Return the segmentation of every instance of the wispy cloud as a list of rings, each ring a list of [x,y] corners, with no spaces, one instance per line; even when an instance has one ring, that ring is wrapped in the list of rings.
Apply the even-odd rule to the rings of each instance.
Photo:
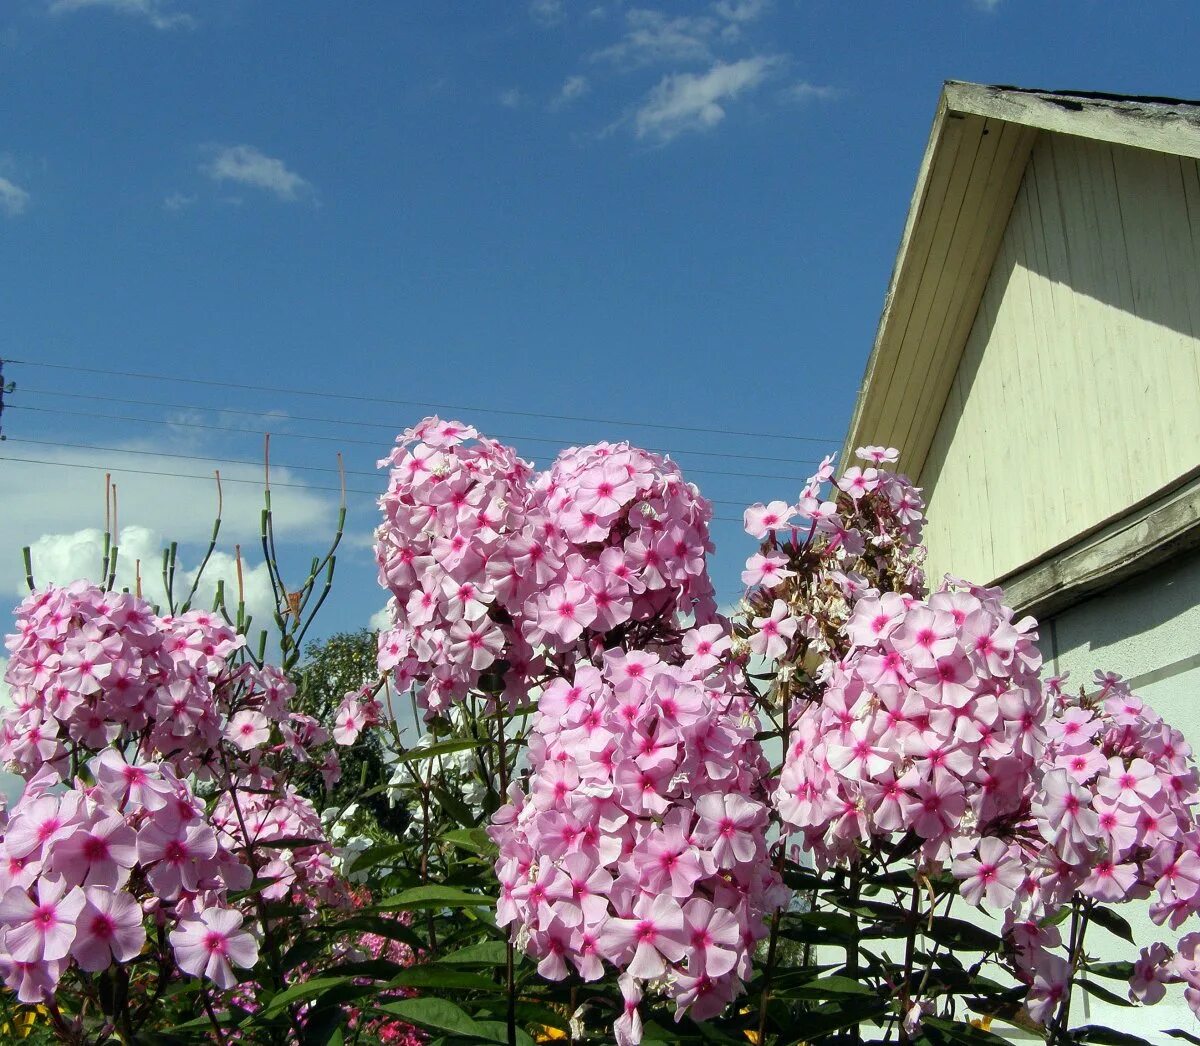
[[[638,138],[666,143],[686,132],[712,129],[725,118],[728,102],[758,87],[778,63],[779,59],[769,56],[756,56],[733,62],[718,62],[702,74],[684,73],[666,75],[650,92],[633,117],[634,132]]]
[[[781,97],[785,100],[800,103],[811,101],[830,100],[840,97],[842,93],[841,89],[828,85],[819,85],[804,81],[800,81],[784,89],[781,93]]]
[[[30,193],[6,178],[0,176],[0,209],[7,217],[15,217],[21,215],[26,209],[30,200]]]
[[[514,87],[503,90],[498,96],[498,100],[501,105],[508,108],[518,108],[524,103],[525,98],[522,92],[517,88]]]
[[[720,27],[717,19],[707,15],[669,16],[661,11],[646,9],[633,9],[626,12],[626,32],[619,41],[594,53],[592,60],[610,62],[625,69],[664,63],[698,63],[710,60],[712,56],[711,42]]]
[[[625,12],[625,33],[617,42],[591,54],[592,60],[608,62],[625,69],[672,63],[700,63],[712,61],[715,50],[739,40],[748,26],[762,17],[771,6],[771,0],[718,0],[705,10],[691,14],[673,15],[657,9],[633,8]]]
[[[581,75],[573,75],[566,78],[559,90],[549,104],[549,109],[558,110],[565,108],[586,94],[590,89],[590,84],[587,78]]]
[[[548,26],[557,24],[563,21],[565,17],[565,12],[563,0],[530,0],[529,9],[531,17],[537,22],[542,25]]]
[[[155,28],[161,30],[188,28],[195,26],[197,20],[189,14],[173,10],[172,5],[164,0],[51,0],[49,8],[51,13],[59,14],[88,9],[102,9],[143,19]]]
[[[174,192],[165,197],[163,201],[163,208],[172,212],[178,212],[186,209],[196,203],[197,199],[197,195],[178,192]]]
[[[995,12],[1001,6],[1002,0],[972,0],[972,5],[982,11],[989,13]]]
[[[201,171],[217,182],[232,182],[271,193],[280,201],[291,202],[314,197],[314,188],[308,181],[287,167],[282,160],[268,156],[251,145],[217,146],[211,160],[202,166]]]

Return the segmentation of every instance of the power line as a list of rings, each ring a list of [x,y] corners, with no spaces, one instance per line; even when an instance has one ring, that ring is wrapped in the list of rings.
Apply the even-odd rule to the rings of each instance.
[[[232,414],[266,420],[313,422],[385,430],[395,435],[397,426],[386,423],[361,421],[350,419],[290,414],[280,415],[228,407],[216,407],[141,399],[132,399],[106,395],[77,393],[20,386],[19,391],[23,396],[29,394],[161,408]],[[785,464],[813,464],[816,460],[695,450],[687,448],[668,450],[664,448],[647,448],[656,453],[670,454],[673,458],[680,454],[710,457],[769,462]],[[493,438],[517,442],[537,442],[560,447],[570,441],[540,437],[498,434],[489,434]]]
[[[264,436],[269,434],[278,438],[293,438],[371,447],[380,450],[379,441],[358,439],[309,433],[277,432],[184,421],[170,421],[84,411],[73,411],[6,403],[5,410],[18,410],[58,416],[79,417],[155,425]],[[693,474],[803,482],[805,477],[688,468],[687,473]]]
[[[93,444],[41,440],[10,436],[5,442],[58,448],[167,458],[191,461],[210,462],[222,465],[242,465],[261,468],[265,463],[261,460],[228,458],[211,455],[195,455],[164,451],[102,446]],[[289,470],[339,474],[339,469],[327,466],[316,466],[272,461],[270,467]],[[386,479],[381,471],[343,469],[344,474],[379,479]],[[712,504],[741,508],[745,507],[741,502],[717,499],[708,499]]]
[[[18,365],[134,379],[172,382],[238,390],[313,397],[457,411],[629,427],[770,439],[784,439],[833,446],[836,440],[820,437],[674,425],[659,423],[545,413],[407,400],[275,386],[268,386],[140,372],[121,371],[55,363],[28,361],[7,357],[4,362]]]
[[[214,476],[209,476],[130,468],[122,466],[103,466],[6,455],[0,455],[0,461],[10,461],[48,466],[94,470],[100,472],[107,472],[209,482],[213,482]],[[324,486],[272,481],[271,488],[289,488],[310,491],[327,491],[341,494],[341,488]],[[236,483],[262,486],[261,481],[221,476],[221,483]],[[369,496],[378,499],[379,492],[348,487],[344,493]],[[711,518],[714,522],[743,523],[740,518],[715,516]]]

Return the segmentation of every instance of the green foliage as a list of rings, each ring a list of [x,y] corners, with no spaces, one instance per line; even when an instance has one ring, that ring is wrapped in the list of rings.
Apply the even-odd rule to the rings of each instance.
[[[296,676],[297,693],[292,703],[296,711],[312,716],[328,728],[332,727],[338,707],[346,694],[376,680],[376,633],[369,629],[355,631],[336,633],[323,640],[308,643]],[[369,816],[361,827],[367,835],[377,838],[396,837],[403,831],[409,820],[408,810],[389,801],[386,788],[364,795],[363,782],[374,784],[388,782],[392,772],[386,753],[387,737],[381,730],[365,730],[353,744],[339,748],[343,778],[324,796],[319,782],[308,782],[306,796],[320,805],[342,807],[359,798],[360,805]]]

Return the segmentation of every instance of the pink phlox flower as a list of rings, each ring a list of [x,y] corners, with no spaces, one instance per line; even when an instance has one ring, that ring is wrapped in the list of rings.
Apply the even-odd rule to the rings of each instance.
[[[625,971],[631,976],[644,980],[658,978],[666,972],[668,963],[682,960],[687,951],[688,939],[682,908],[673,896],[665,894],[654,897],[643,896],[635,904],[631,918],[610,918],[602,931],[601,944],[606,956],[615,963],[622,965],[626,956],[631,956]]]
[[[1063,769],[1052,769],[1045,775],[1041,790],[1033,801],[1033,812],[1039,831],[1047,841],[1059,847],[1068,860],[1077,859],[1095,846],[1099,831],[1099,820],[1090,803],[1091,794],[1074,781]]]
[[[762,540],[770,533],[776,530],[787,529],[796,510],[782,501],[774,501],[766,505],[759,503],[749,506],[744,513],[744,526],[746,533],[758,540]]]
[[[225,728],[225,737],[236,747],[245,752],[265,744],[270,736],[270,721],[261,712],[250,709],[242,709],[232,716]]]
[[[1032,1019],[1041,1023],[1046,1022],[1056,1011],[1059,1004],[1070,988],[1071,970],[1069,963],[1058,955],[1042,952],[1032,965],[1033,973],[1032,983],[1026,1001],[1026,1007]]]
[[[855,456],[861,460],[873,462],[877,465],[898,461],[899,451],[893,448],[871,445],[867,446],[856,448]]]
[[[84,892],[86,901],[77,918],[77,933],[70,953],[84,970],[95,973],[106,968],[114,961],[127,963],[141,953],[146,941],[142,909],[130,894],[90,885]]]
[[[15,961],[33,963],[61,960],[66,957],[76,936],[76,921],[84,903],[84,894],[76,885],[68,888],[65,880],[42,877],[34,886],[35,897],[31,898],[27,892],[17,887],[11,887],[0,900],[0,924],[5,927],[4,947]]]
[[[795,572],[786,568],[788,561],[787,557],[781,553],[774,552],[767,554],[755,553],[746,562],[746,568],[741,574],[742,582],[748,587],[760,586],[765,589],[772,589],[789,577],[795,576]]]
[[[995,837],[986,837],[980,841],[975,854],[955,859],[953,873],[961,882],[960,895],[970,904],[980,906],[985,900],[988,906],[998,911],[1008,908],[1013,902],[1024,875],[1023,863],[1016,848]]]
[[[1100,795],[1131,807],[1140,807],[1148,800],[1158,795],[1162,787],[1155,768],[1144,759],[1136,758],[1127,767],[1121,759],[1114,756],[1108,761],[1108,772],[1099,777],[1095,786]]]
[[[209,907],[195,917],[182,919],[169,936],[174,953],[181,970],[194,976],[207,978],[221,988],[231,988],[239,981],[232,967],[251,968],[258,962],[258,946],[253,936],[242,928],[242,914],[230,908]]]
[[[137,860],[136,835],[120,815],[101,810],[87,823],[79,823],[72,833],[64,838],[53,847],[45,868],[52,874],[62,875],[70,884],[92,887],[104,887],[112,891],[125,884]]]
[[[1129,989],[1129,996],[1132,1001],[1148,1005],[1158,1003],[1165,995],[1165,985],[1174,981],[1177,975],[1169,968],[1172,954],[1169,948],[1161,942],[1157,942],[1141,949],[1139,957],[1134,963]]]
[[[788,642],[795,633],[799,622],[789,615],[789,607],[781,600],[775,599],[769,616],[753,618],[752,623],[756,631],[749,643],[751,650],[770,659],[779,659],[786,653]]]

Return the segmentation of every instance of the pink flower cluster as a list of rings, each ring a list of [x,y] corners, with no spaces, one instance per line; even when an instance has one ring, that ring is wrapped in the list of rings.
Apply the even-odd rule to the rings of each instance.
[[[402,688],[416,680],[419,705],[431,715],[441,713],[473,689],[493,694],[502,687],[511,705],[524,699],[549,662],[559,674],[577,657],[611,645],[605,635],[689,613],[706,623],[716,612],[705,564],[711,508],[672,462],[622,443],[567,450],[547,472],[536,474],[507,447],[462,424],[429,417],[399,437],[397,449],[379,464],[390,467],[389,489],[380,501],[386,518],[376,532],[381,583],[390,589],[393,627],[379,636],[379,668],[394,671]]]
[[[980,892],[980,881],[995,882],[988,899],[995,908],[1008,908],[1007,918],[1016,939],[1019,965],[1031,982],[1031,1012],[1044,1014],[1063,990],[1068,972],[1048,948],[1058,942],[1033,928],[1037,920],[1052,914],[1076,894],[1103,905],[1150,898],[1149,914],[1154,922],[1177,930],[1200,911],[1200,776],[1187,741],[1116,676],[1097,672],[1092,694],[1068,698],[1058,680],[1048,680],[1046,689],[1055,711],[1044,726],[1046,744],[1040,763],[1044,770],[1030,809],[1031,830],[1007,846],[993,840],[990,851],[955,862],[955,874],[965,878],[964,891]],[[1188,1004],[1200,1014],[1200,932],[1185,935],[1174,954],[1161,942],[1144,949],[1131,983],[1131,997],[1144,1002],[1159,1001],[1166,983],[1183,983]]]
[[[27,779],[23,793],[0,829],[0,970],[23,1002],[39,1002],[53,991],[71,961],[89,973],[136,957],[146,944],[145,919],[166,928],[178,968],[229,988],[237,981],[233,966],[254,966],[258,945],[230,896],[249,887],[255,876],[273,880],[262,892],[271,899],[301,893],[328,899],[341,895],[317,813],[278,770],[277,763],[292,764],[329,740],[323,728],[287,708],[295,689],[279,669],[232,661],[243,640],[221,620],[201,612],[160,618],[145,601],[81,582],[32,594],[16,609],[17,632],[7,638],[13,706],[3,714],[0,755]]]
[[[490,831],[500,846],[501,925],[513,924],[519,944],[538,957],[543,974],[560,980],[572,966],[586,980],[601,977],[605,961],[623,971],[627,1011],[615,1027],[621,1041],[638,1041],[637,1000],[646,984],[668,993],[681,1014],[713,1015],[744,988],[754,943],[763,935],[763,914],[786,895],[766,855],[765,764],[755,737],[758,727],[738,670],[730,665],[730,637],[718,618],[706,561],[711,507],[670,461],[623,443],[569,449],[538,475],[510,450],[460,423],[430,418],[403,434],[385,464],[392,469],[376,551],[382,582],[391,589],[394,626],[379,637],[379,667],[394,670],[401,686],[416,682],[420,705],[433,716],[472,692],[503,693],[511,706],[542,688],[529,748],[529,796],[517,785]],[[339,711],[338,736],[353,737],[373,716],[350,694]]]
[[[128,593],[108,592],[82,581],[64,588],[51,586],[28,597],[16,610],[16,633],[6,639],[10,660],[6,676],[12,690],[13,709],[5,711],[0,738],[0,758],[19,772],[32,773],[49,764],[63,777],[68,773],[68,751],[76,747],[95,751],[135,736],[144,757],[167,757],[181,774],[199,770],[202,755],[217,747],[224,723],[216,704],[213,683],[225,668],[225,659],[243,644],[243,639],[213,614],[198,611],[160,619],[149,604]]]
[[[788,897],[768,860],[765,833],[769,812],[759,788],[767,769],[755,737],[756,722],[733,673],[718,660],[730,645],[719,624],[687,633],[683,644],[694,653],[682,666],[671,666],[649,651],[607,651],[600,668],[580,663],[571,679],[554,679],[541,695],[529,752],[531,775],[526,795],[514,786],[510,804],[497,814],[490,833],[500,848],[498,924],[515,926],[518,943],[538,960],[541,975],[560,980],[573,968],[585,981],[601,978],[606,962],[620,971],[632,1005],[615,1027],[619,1042],[636,1042],[636,1001],[648,983],[700,1020],[714,1015],[745,988],[755,942],[765,935],[763,914]]]
[[[1037,673],[1041,661],[1030,619],[1013,624],[1011,612],[993,591],[947,589],[922,602],[900,593],[862,595],[845,629],[851,643],[848,655],[831,667],[821,700],[802,705],[793,719],[785,762],[775,800],[785,824],[798,831],[820,867],[856,854],[858,845],[914,831],[928,860],[949,858],[952,839],[964,831],[983,834],[1028,803],[1032,762],[1041,742],[1042,699]]]
[[[1150,897],[1152,919],[1176,929],[1200,910],[1200,778],[1185,739],[1114,676],[1097,673],[1095,693],[1068,699],[1057,680],[1042,681],[1033,619],[1015,620],[1000,591],[948,579],[937,592],[923,596],[920,493],[884,468],[897,454],[870,446],[858,452],[872,466],[849,469],[836,483],[835,501],[821,502],[818,491],[833,475],[827,461],[794,507],[779,502],[747,509],[746,529],[765,543],[748,562],[745,637],[748,651],[779,661],[775,676],[791,699],[789,744],[774,801],[780,817],[820,868],[871,861],[907,839],[919,867],[950,866],[965,901],[1002,916],[1013,972],[1030,986],[1026,1005],[1034,1020],[1050,1021],[1071,989],[1073,970],[1054,917],[1067,905],[1113,904]],[[1131,984],[1131,998],[1156,1002],[1168,983],[1185,983],[1188,1002],[1200,1014],[1200,934],[1191,933],[1172,951],[1162,943],[1144,949]]]
[[[851,468],[833,484],[832,458],[826,458],[806,483],[794,505],[780,501],[749,506],[744,515],[745,530],[763,543],[760,551],[750,556],[741,577],[749,591],[749,652],[778,661],[797,647],[797,634],[814,654],[835,660],[845,651],[841,633],[857,599],[868,589],[919,594],[924,586],[924,548],[919,542],[924,521],[922,496],[906,477],[879,467]],[[897,451],[878,447],[859,448],[858,457],[879,466],[896,460]]]
[[[172,919],[183,943],[175,948],[180,968],[200,975],[208,967],[186,943],[194,925],[227,909],[227,893],[250,886],[250,869],[218,838],[193,790],[165,764],[129,763],[111,747],[89,762],[90,787],[80,780],[63,792],[49,767],[31,779],[4,826],[0,850],[0,969],[22,1002],[35,1003],[52,993],[71,958],[89,973],[138,956],[146,942],[145,915]],[[213,978],[224,987],[235,982],[227,961],[217,958]],[[252,938],[231,956],[234,960],[255,950]]]

